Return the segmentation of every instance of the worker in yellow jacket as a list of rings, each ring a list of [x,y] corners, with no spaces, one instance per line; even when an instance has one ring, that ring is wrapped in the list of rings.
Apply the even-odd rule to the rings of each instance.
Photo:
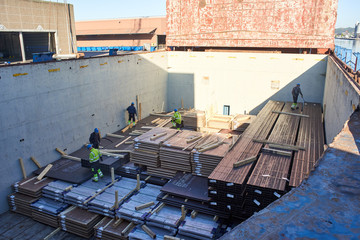
[[[92,181],[98,182],[98,173],[100,177],[103,177],[103,174],[100,168],[100,165],[99,160],[102,161],[102,155],[100,151],[98,149],[94,148],[92,144],[88,144],[86,148],[90,150],[89,158],[90,166],[93,173],[94,173]]]
[[[180,127],[182,127],[182,122],[181,115],[176,108],[175,110],[174,108],[174,114],[172,118],[172,121],[171,121],[173,125],[173,126],[177,128],[177,130],[180,130]]]

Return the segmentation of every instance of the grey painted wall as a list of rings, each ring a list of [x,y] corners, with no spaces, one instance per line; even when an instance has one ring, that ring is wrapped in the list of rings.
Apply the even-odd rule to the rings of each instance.
[[[99,128],[103,135],[108,132],[113,132],[125,126],[125,109],[132,101],[136,102],[136,95],[140,96],[143,117],[154,111],[160,111],[164,103],[166,109],[167,87],[167,53],[151,53],[145,54],[73,60],[68,61],[0,67],[0,87],[1,91],[0,100],[0,148],[2,155],[0,159],[1,166],[0,171],[0,213],[8,210],[6,196],[12,191],[10,187],[13,183],[22,179],[22,174],[18,159],[23,158],[26,170],[28,174],[37,168],[29,157],[34,156],[43,166],[59,158],[59,154],[55,152],[55,148],[66,149],[69,153],[78,149],[88,140],[89,135],[95,127]],[[18,73],[27,73],[27,75],[13,76]],[[51,69],[60,69],[52,73]]]
[[[230,105],[231,113],[243,113],[245,112],[255,114],[264,106],[269,99],[284,101],[292,101],[291,90],[297,83],[301,83],[301,87],[306,101],[311,102],[322,103],[325,79],[327,59],[327,55],[280,54],[254,53],[232,53],[210,52],[168,52],[169,62],[168,67],[170,83],[174,80],[172,76],[176,76],[177,85],[182,85],[181,91],[177,88],[173,88],[169,86],[169,96],[183,97],[183,99],[192,99],[194,95],[194,107],[198,109],[205,110],[212,112],[222,113],[223,109],[223,105]],[[169,110],[179,106],[179,101],[175,103],[169,101]],[[193,77],[193,83],[189,84],[190,78],[191,74]],[[181,74],[186,75],[181,79]]]
[[[333,140],[336,135],[343,129],[344,123],[348,120],[355,109],[359,106],[360,96],[360,92],[355,85],[344,73],[337,65],[330,56],[327,67],[326,80],[324,94],[323,106],[324,110],[324,116],[326,140],[329,145]]]

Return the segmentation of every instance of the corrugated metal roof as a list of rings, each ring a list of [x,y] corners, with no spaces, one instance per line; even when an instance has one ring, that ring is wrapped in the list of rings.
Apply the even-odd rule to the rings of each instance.
[[[77,31],[77,35],[109,35],[128,34],[154,34],[157,28],[151,27],[149,28],[142,28],[138,29],[130,28],[108,29],[97,29],[79,30]]]

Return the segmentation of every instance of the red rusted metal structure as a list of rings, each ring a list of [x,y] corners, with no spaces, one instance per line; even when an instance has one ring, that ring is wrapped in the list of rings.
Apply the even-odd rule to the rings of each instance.
[[[297,48],[318,49],[317,53],[325,51],[320,49],[334,49],[334,35],[337,12],[337,6],[338,0],[167,0],[167,46],[195,47],[224,47],[247,48],[267,48],[274,49],[285,48],[292,49]]]

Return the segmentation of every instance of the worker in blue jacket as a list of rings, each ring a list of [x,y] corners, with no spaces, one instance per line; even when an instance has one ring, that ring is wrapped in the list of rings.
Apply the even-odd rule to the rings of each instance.
[[[137,113],[136,109],[134,105],[134,102],[132,102],[130,106],[127,109],[127,110],[129,114],[128,125],[132,124],[132,122],[135,127],[135,115],[137,115]]]
[[[292,89],[293,103],[291,106],[291,109],[294,110],[298,108],[297,106],[297,102],[299,94],[300,94],[303,99],[303,95],[300,88],[300,83],[299,83]]]

